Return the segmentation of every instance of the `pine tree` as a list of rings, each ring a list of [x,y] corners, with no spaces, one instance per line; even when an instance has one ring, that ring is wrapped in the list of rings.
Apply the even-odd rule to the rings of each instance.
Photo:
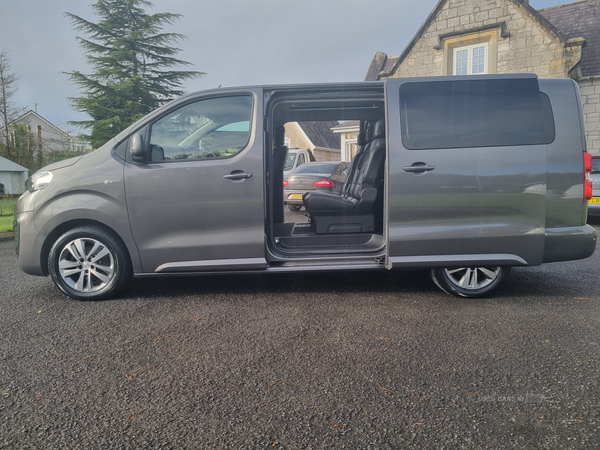
[[[86,55],[87,60],[93,68],[93,74],[85,75],[78,71],[67,72],[71,80],[79,86],[85,96],[70,99],[73,108],[90,116],[91,120],[70,122],[92,132],[88,137],[93,147],[97,148],[134,122],[160,105],[184,93],[182,87],[185,80],[201,77],[206,73],[186,70],[167,70],[177,66],[188,66],[192,64],[175,58],[180,49],[171,46],[186,37],[177,33],[164,33],[160,30],[166,25],[172,25],[182,15],[169,13],[146,14],[145,8],[154,6],[148,0],[99,0],[91,6],[100,20],[94,23],[72,14],[66,13],[76,29],[88,35],[89,39],[77,38]]]

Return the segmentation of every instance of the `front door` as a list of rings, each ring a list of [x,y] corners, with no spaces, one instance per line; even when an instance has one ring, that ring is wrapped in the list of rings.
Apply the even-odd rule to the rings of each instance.
[[[485,76],[387,80],[388,175],[388,267],[417,266],[455,266],[459,264],[503,265],[540,264],[543,258],[545,223],[546,144],[554,139],[553,121],[545,112],[536,77],[526,75],[509,77]]]
[[[147,160],[143,163],[127,162],[125,169],[125,184],[130,222],[145,273],[193,272],[197,271],[265,268],[264,192],[262,133],[255,130],[261,130],[261,92],[243,92],[199,97],[177,105],[143,130],[147,140]]]

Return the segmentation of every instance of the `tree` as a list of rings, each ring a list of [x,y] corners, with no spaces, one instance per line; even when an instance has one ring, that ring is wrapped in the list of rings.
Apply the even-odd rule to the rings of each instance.
[[[90,39],[76,38],[85,51],[87,60],[93,68],[93,73],[87,76],[78,71],[67,72],[70,78],[84,92],[84,96],[70,99],[73,108],[90,116],[91,120],[70,122],[91,131],[89,138],[93,147],[97,148],[131,124],[160,105],[184,93],[182,87],[185,80],[201,77],[206,73],[187,70],[166,70],[176,66],[188,66],[192,64],[174,57],[181,49],[170,46],[186,37],[177,33],[164,33],[160,31],[165,25],[171,25],[182,16],[178,14],[166,13],[147,14],[144,8],[154,6],[148,0],[99,0],[91,6],[100,20],[94,23],[72,14],[66,13],[76,29],[87,34]]]
[[[17,91],[16,83],[21,77],[11,72],[11,67],[6,50],[0,51],[0,125],[2,129],[0,136],[0,143],[4,143],[4,154],[8,159],[12,159],[12,151],[10,139],[11,130],[9,125],[20,115],[20,111],[10,99]]]

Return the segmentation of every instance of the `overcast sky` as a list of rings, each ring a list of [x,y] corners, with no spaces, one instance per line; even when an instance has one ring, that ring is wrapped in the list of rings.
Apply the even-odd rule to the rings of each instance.
[[[378,49],[391,56],[400,54],[439,0],[153,0],[154,7],[147,12],[170,12],[184,15],[179,21],[163,31],[182,33],[187,39],[179,43],[180,52],[177,57],[194,64],[192,69],[209,73],[204,79],[188,81],[185,88],[188,92],[216,87],[258,84],[363,80],[372,57]],[[81,94],[62,72],[78,70],[84,73],[91,72],[75,39],[78,34],[63,14],[68,12],[92,21],[97,21],[90,6],[95,0],[0,0],[0,49],[7,50],[13,72],[20,76],[17,93],[13,99],[19,107],[34,109],[49,121],[66,130],[74,130],[65,122],[88,118],[70,108],[68,98]],[[530,4],[536,9],[566,3],[559,0],[531,0]]]

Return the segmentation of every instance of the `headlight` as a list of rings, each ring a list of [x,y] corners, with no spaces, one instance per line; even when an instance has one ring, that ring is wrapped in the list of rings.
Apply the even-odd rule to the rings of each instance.
[[[31,192],[40,190],[44,188],[49,185],[52,180],[53,176],[50,171],[43,171],[35,174],[27,180],[27,189]]]

